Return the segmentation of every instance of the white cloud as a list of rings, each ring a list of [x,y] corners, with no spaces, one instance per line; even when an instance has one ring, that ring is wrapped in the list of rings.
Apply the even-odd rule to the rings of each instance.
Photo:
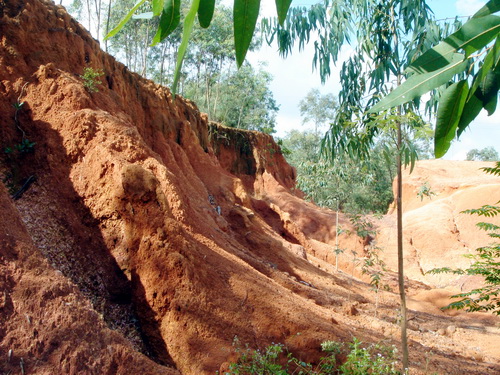
[[[277,118],[277,136],[284,136],[284,132],[299,128],[303,130],[305,129],[301,124],[301,120],[299,108],[299,103],[307,94],[312,88],[318,88],[322,94],[333,93],[336,95],[340,90],[339,73],[343,60],[339,61],[336,67],[332,66],[331,76],[323,86],[318,72],[312,70],[312,64],[314,53],[314,45],[312,40],[301,52],[296,45],[291,54],[285,58],[281,58],[278,53],[276,44],[270,47],[265,43],[258,52],[250,52],[248,56],[248,61],[253,64],[262,61],[267,63],[265,69],[273,76],[273,80],[270,86],[276,101],[280,108]],[[342,49],[341,56],[349,56],[353,50],[347,46]]]
[[[457,14],[463,16],[471,16],[481,8],[486,2],[482,0],[457,0],[455,4],[456,10],[457,10]]]

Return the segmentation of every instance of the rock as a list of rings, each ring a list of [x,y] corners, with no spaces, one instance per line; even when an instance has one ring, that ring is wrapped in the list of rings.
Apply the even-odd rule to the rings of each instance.
[[[355,316],[359,314],[359,312],[354,303],[352,303],[345,306],[344,307],[344,312],[348,315]]]
[[[456,326],[452,325],[451,325],[447,327],[446,330],[447,335],[452,336],[456,331]]]

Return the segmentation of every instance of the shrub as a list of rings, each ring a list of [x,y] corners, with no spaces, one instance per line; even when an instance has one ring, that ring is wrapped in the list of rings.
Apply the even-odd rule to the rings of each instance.
[[[83,80],[83,84],[86,89],[90,92],[99,92],[99,90],[97,86],[101,83],[100,77],[104,75],[103,71],[97,70],[92,69],[94,68],[89,67],[85,67],[83,73],[81,77]]]
[[[328,375],[332,374],[359,375],[390,375],[401,374],[396,369],[397,362],[396,357],[397,349],[393,346],[385,346],[378,344],[363,346],[361,341],[355,338],[352,343],[347,344],[333,341],[326,341],[321,344],[321,348],[326,354],[316,366],[302,361],[293,356],[282,344],[272,344],[263,350],[251,350],[247,345],[244,349],[238,348],[239,342],[236,337],[234,345],[240,357],[237,363],[231,363],[229,371],[223,375]],[[339,365],[336,358],[339,353],[346,355],[346,360],[343,364]]]

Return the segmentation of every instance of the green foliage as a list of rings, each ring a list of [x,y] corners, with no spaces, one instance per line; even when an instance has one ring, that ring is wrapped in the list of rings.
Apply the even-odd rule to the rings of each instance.
[[[373,224],[369,219],[362,215],[358,213],[353,213],[347,212],[347,216],[352,224],[357,236],[363,239],[374,236],[376,233]]]
[[[351,1],[345,0],[335,1],[325,0],[308,8],[291,8],[283,27],[276,20],[263,20],[263,28],[269,43],[276,39],[282,55],[290,53],[295,43],[301,48],[312,39],[316,39],[313,65],[318,71],[323,81],[331,74],[330,64],[337,62],[343,44],[354,45],[354,51],[349,59],[343,63],[340,75],[342,89],[339,95],[339,106],[333,132],[341,135],[337,139],[333,133],[324,145],[334,153],[346,150],[336,148],[340,138],[349,139],[356,136],[357,140],[347,152],[358,152],[367,156],[370,145],[379,133],[379,129],[372,117],[366,115],[366,111],[394,87],[395,78],[402,77],[405,70],[418,55],[441,39],[455,25],[439,24],[432,18],[432,12],[425,1],[420,0],[370,1],[357,0]],[[392,114],[401,115],[412,111],[416,113],[419,106],[418,102],[412,102],[401,108],[401,113]]]
[[[239,342],[236,337],[235,341],[236,351],[240,356],[238,362],[230,364],[230,370],[223,375],[326,375],[332,374],[359,375],[391,375],[400,374],[395,367],[397,363],[395,357],[397,350],[394,346],[385,346],[378,344],[373,344],[366,346],[355,337],[352,343],[341,343],[333,341],[326,341],[321,344],[322,349],[327,355],[321,358],[319,364],[313,365],[296,358],[281,344],[272,344],[263,350],[251,350],[248,346],[244,349],[238,348]],[[336,355],[343,354],[347,360],[342,364],[337,363]]]
[[[429,273],[437,274],[442,273],[450,273],[462,275],[479,275],[483,277],[485,285],[484,287],[474,289],[468,292],[457,294],[451,297],[459,300],[444,307],[448,309],[464,309],[469,312],[480,311],[491,312],[500,316],[500,226],[490,223],[480,222],[476,225],[482,230],[487,231],[489,236],[498,242],[476,249],[476,254],[468,254],[467,257],[473,260],[473,264],[468,269],[452,269],[448,267],[430,270]],[[494,217],[500,214],[500,201],[493,205],[485,205],[477,209],[464,210],[463,213],[489,217]],[[500,162],[497,162],[495,167],[483,168],[486,172],[500,176]]]
[[[433,192],[430,186],[428,181],[425,181],[423,185],[420,187],[418,193],[417,191],[417,196],[420,197],[421,201],[423,201],[424,197],[427,197],[431,199],[433,195],[435,195],[437,194]]]
[[[401,374],[396,368],[397,363],[395,357],[397,350],[395,347],[384,347],[380,345],[371,345],[367,347],[363,347],[361,342],[355,338],[349,347],[350,351],[347,357],[346,362],[341,365],[339,373],[347,375],[363,375],[367,374],[378,375],[382,375]]]
[[[319,89],[311,89],[307,95],[300,101],[299,106],[303,124],[311,122],[314,124],[316,134],[323,125],[327,125],[335,121],[337,107],[338,105],[336,97],[332,94],[321,95]]]
[[[368,275],[370,278],[370,284],[373,290],[376,294],[375,313],[375,318],[378,314],[379,296],[379,292],[381,288],[390,289],[388,285],[383,283],[383,279],[384,275],[387,270],[385,263],[379,256],[379,253],[383,250],[373,245],[372,245],[367,248],[365,257],[364,261],[362,265],[362,273]]]
[[[272,77],[266,71],[261,68],[257,70],[245,63],[239,70],[221,74],[217,82],[208,90],[217,90],[213,95],[208,95],[207,92],[201,93],[195,81],[187,82],[184,87],[185,96],[197,102],[201,110],[209,113],[211,120],[219,122],[227,126],[252,130],[256,130],[271,134],[274,130],[276,121],[275,117],[278,109],[269,86]]]
[[[36,144],[35,142],[31,142],[29,139],[25,138],[20,143],[16,144],[13,146],[8,146],[4,148],[4,154],[10,159],[18,158],[25,154],[32,153]]]
[[[389,205],[393,201],[392,184],[394,173],[394,165],[386,163],[385,153],[395,152],[389,148],[385,148],[382,144],[376,144],[371,152],[372,159],[358,162],[346,155],[339,155],[329,162],[321,158],[319,143],[320,143],[320,136],[311,131],[302,132],[295,130],[287,135],[281,142],[289,154],[285,156],[290,164],[296,167],[298,188],[303,191],[306,195],[318,205],[336,209],[338,200],[342,211],[361,213],[368,213],[373,212],[386,213]]]
[[[260,0],[234,0],[233,13],[234,45],[235,55],[238,67],[242,66],[253,37],[260,8]],[[181,77],[182,64],[197,14],[201,27],[208,28],[212,22],[214,11],[214,0],[191,0],[189,11],[184,17],[182,37],[178,51],[172,90],[175,95],[177,89],[177,85]],[[181,0],[151,0],[152,12],[144,12],[136,17],[142,19],[152,19],[159,17],[156,34],[153,40],[153,46],[162,41],[175,31],[181,20]],[[145,4],[145,0],[139,0],[127,13],[114,29],[106,35],[105,39],[111,38],[119,32],[131,19],[139,8]],[[290,0],[276,0],[277,13],[280,20],[284,20],[291,2]]]
[[[466,160],[490,161],[496,161],[500,160],[500,157],[497,151],[492,147],[486,147],[480,150],[478,149],[473,149],[468,152],[466,156]]]
[[[439,103],[435,137],[435,157],[441,157],[448,151],[451,142],[455,137],[459,137],[483,108],[491,115],[496,109],[500,80],[500,17],[492,15],[500,10],[499,0],[491,0],[458,30],[446,38],[440,43],[427,51],[415,60],[406,71],[408,77],[405,82],[375,105],[370,111],[377,112],[401,104],[410,102],[429,91],[448,84],[450,80],[457,80],[445,89]]]
[[[234,38],[232,26],[232,9],[217,3],[210,21],[210,26],[207,30],[195,23],[190,36],[190,46],[185,55],[178,85],[178,92],[185,97],[194,101],[202,112],[207,113],[210,120],[222,123],[227,126],[263,131],[269,133],[274,131],[277,106],[270,88],[271,77],[262,66],[255,68],[246,63],[237,71],[234,53]],[[148,46],[148,38],[157,25],[158,19],[140,20],[132,18],[117,35],[110,40],[110,50],[123,59],[130,68],[162,84],[171,83],[174,77],[176,54],[181,42],[180,28],[175,29],[160,45]],[[112,14],[113,22],[117,22],[132,4],[128,1],[114,3]],[[249,50],[258,49],[261,45],[256,41],[250,45]],[[186,14],[189,10],[184,3],[180,10],[181,15]],[[146,11],[148,7],[140,7],[137,12]]]
[[[91,93],[95,92],[99,92],[99,90],[98,86],[101,82],[100,76],[101,78],[104,74],[103,72],[99,70],[95,70],[91,67],[85,67],[81,76],[83,80],[83,84],[86,89]]]

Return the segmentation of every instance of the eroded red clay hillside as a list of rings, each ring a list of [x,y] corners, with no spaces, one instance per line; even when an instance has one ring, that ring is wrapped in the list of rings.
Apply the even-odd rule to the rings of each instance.
[[[31,184],[20,199],[12,202],[5,188],[1,187],[0,279],[0,369],[6,373],[19,373],[21,364],[26,374],[213,374],[237,358],[232,346],[234,336],[253,347],[263,347],[272,342],[282,342],[301,359],[315,362],[320,356],[320,343],[325,340],[349,341],[354,335],[362,340],[398,343],[397,294],[382,292],[378,317],[374,317],[374,295],[367,284],[350,276],[350,261],[341,258],[341,272],[334,272],[334,214],[304,201],[294,192],[294,174],[270,136],[210,125],[194,104],[179,97],[175,102],[168,90],[129,72],[124,66],[100,50],[98,43],[60,7],[45,1],[0,1],[0,131],[2,148],[21,143],[24,138],[36,143],[33,152],[2,157],[1,169],[13,191],[30,178]],[[412,365],[416,372],[437,371],[450,374],[491,374],[500,371],[498,351],[484,343],[498,341],[497,319],[483,317],[477,330],[477,316],[451,317],[441,312],[430,302],[411,311],[410,338]],[[88,93],[80,76],[87,65],[106,73],[97,93]],[[362,253],[362,241],[354,237],[342,238],[343,245]],[[431,291],[425,284],[410,282],[411,291]],[[24,102],[17,112],[13,104]],[[447,335],[438,333],[450,326]],[[345,229],[349,224],[341,217]]]

